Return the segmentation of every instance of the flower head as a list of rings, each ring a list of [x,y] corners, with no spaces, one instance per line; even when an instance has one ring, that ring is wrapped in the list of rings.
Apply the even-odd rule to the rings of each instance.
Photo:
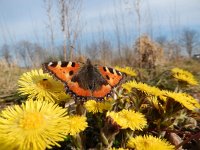
[[[163,89],[164,95],[165,96],[168,98],[174,99],[173,100],[178,102],[185,107],[190,110],[193,110],[197,108],[200,108],[200,105],[196,99],[195,99],[191,96],[185,93],[177,93],[168,91],[164,91]]]
[[[49,74],[45,73],[44,74],[42,69],[38,70],[33,70],[29,72],[25,73],[20,77],[18,81],[19,89],[18,89],[21,94],[24,95],[28,95],[29,100],[30,99],[43,100],[47,100],[52,102],[60,100],[65,100],[70,97],[69,96],[65,94],[64,87],[64,85],[59,81],[54,80]]]
[[[117,124],[121,126],[122,129],[130,128],[132,130],[142,130],[147,124],[146,117],[145,119],[144,115],[138,112],[135,112],[131,110],[127,110],[123,109],[122,111],[118,112],[113,112],[115,111],[109,112],[107,112],[107,116],[110,116]]]
[[[98,102],[94,100],[90,100],[86,102],[84,106],[85,106],[86,110],[89,112],[96,113],[101,112],[99,113],[103,113],[104,110],[110,110],[112,107],[111,101],[102,102]]]
[[[183,70],[179,68],[173,68],[171,71],[174,78],[178,79],[179,80],[187,83],[191,85],[198,85],[198,83],[194,77],[190,72]]]
[[[113,148],[115,147],[108,149],[110,150],[127,150],[129,149],[119,148]]]
[[[4,141],[0,144],[0,149],[6,148],[9,149],[14,148],[12,149],[28,150],[26,149],[35,150],[42,150],[46,148],[50,148],[55,145],[59,146],[58,141],[63,141],[66,135],[66,131],[68,131],[68,126],[65,125],[69,122],[66,110],[53,103],[50,103],[46,101],[37,101],[29,100],[20,106],[16,105],[7,108],[1,112],[0,117],[0,139]]]
[[[120,68],[122,67],[116,66],[115,69],[119,71],[127,74],[128,75],[132,76],[136,76],[136,72],[130,67]]]
[[[166,140],[154,137],[150,135],[145,135],[147,136],[138,136],[134,138],[130,138],[127,144],[127,146],[133,149],[138,150],[173,150],[176,148],[168,142]]]
[[[78,116],[78,115],[76,116],[70,116],[69,119],[67,126],[68,126],[68,133],[70,133],[70,135],[75,135],[80,132],[85,130],[88,126],[87,121],[86,123],[87,118],[83,116]]]
[[[130,81],[128,82],[127,82],[122,85],[122,87],[128,91],[129,92],[131,92],[133,88],[134,89],[135,89],[146,94],[151,96],[155,96],[159,97],[163,100],[165,100],[165,97],[163,97],[163,93],[159,88],[148,85],[144,83],[139,82],[138,84],[136,81]]]

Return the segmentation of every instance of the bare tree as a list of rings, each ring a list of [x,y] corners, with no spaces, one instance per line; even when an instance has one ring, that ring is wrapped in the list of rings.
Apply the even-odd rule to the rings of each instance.
[[[133,37],[133,33],[129,33],[132,32],[129,28],[134,28],[135,24],[131,20],[136,17],[133,17],[132,19],[131,10],[130,12],[132,6],[135,5],[135,1],[121,0],[115,0],[114,3],[114,13],[113,17],[114,29],[114,33],[115,35],[118,53],[118,55],[117,55],[119,63],[122,64],[123,60],[123,58],[127,56],[124,51],[126,49],[131,46],[129,46],[130,40],[132,43]],[[128,49],[130,50],[132,48]],[[132,14],[134,14],[133,12]],[[133,31],[135,31],[134,29]]]
[[[43,61],[44,59],[45,61],[45,57],[46,57],[44,49],[38,44],[29,42],[30,41],[22,41],[18,42],[15,46],[15,50],[16,49],[20,57],[21,58],[17,58],[20,59],[20,65],[27,67],[36,67],[40,66]]]
[[[104,66],[105,65],[109,62],[107,61],[111,61],[109,63],[111,62],[112,56],[111,43],[108,41],[106,39],[105,25],[103,21],[103,17],[101,15],[99,18],[98,34],[99,34],[98,38],[99,37],[98,48],[101,64],[102,62]]]
[[[197,31],[190,29],[184,29],[182,33],[181,40],[182,45],[186,48],[186,51],[191,59],[192,56],[192,53],[194,49],[197,45],[199,42],[199,35]]]
[[[163,47],[164,47],[167,41],[166,37],[164,36],[159,36],[156,38],[156,42],[157,42]]]
[[[73,58],[73,51],[76,46],[75,45],[77,41],[77,39],[82,29],[80,26],[80,16],[82,5],[82,0],[59,0],[59,7],[60,19],[62,30],[64,37],[63,43],[64,42],[63,46],[63,50],[64,60],[67,60],[67,49],[69,49],[69,55],[68,59],[72,60]]]
[[[53,7],[53,1],[51,0],[44,0],[46,12],[48,19],[48,23],[46,24],[47,28],[48,30],[49,28],[50,34],[49,32],[50,36],[50,49],[52,53],[54,49],[54,25],[53,27],[54,23],[53,12],[52,13]]]
[[[140,11],[141,4],[141,0],[136,0],[134,4],[135,10],[137,15],[138,23],[137,21],[138,26],[137,24],[138,28],[138,35],[139,39],[138,46],[138,50],[141,51],[141,43],[142,45],[141,41],[141,37],[140,39],[141,33],[141,9]],[[142,65],[142,63],[138,63],[141,65]]]
[[[66,21],[65,16],[66,16],[65,13],[66,12],[65,7],[65,0],[60,0],[59,2],[60,16],[61,14],[60,20],[62,28],[63,36],[64,36],[63,43],[63,59],[66,60],[67,60],[67,33],[66,25],[65,21],[66,23],[65,19]]]
[[[1,35],[0,40],[4,41],[4,43],[10,43],[9,45],[5,44],[9,47],[9,50],[11,50],[11,45],[14,44],[15,44],[16,40],[16,38],[15,33],[12,32],[7,23],[4,15],[2,13],[0,16],[1,17],[0,22],[0,29]],[[17,64],[18,63],[16,59],[14,58],[18,57],[16,55],[16,50],[14,49],[12,49],[12,61],[13,64]],[[9,51],[9,55],[11,52],[11,51]]]
[[[89,44],[86,45],[86,55],[90,56],[88,57],[94,60],[97,60],[98,59],[98,55],[99,51],[98,44],[96,42],[92,42],[89,46]]]
[[[11,63],[11,56],[10,52],[9,45],[5,44],[1,47],[1,54],[4,59],[8,65],[9,67]]]
[[[36,67],[41,66],[41,62],[42,64],[48,56],[45,51],[43,47],[37,43],[34,43],[32,47],[33,49],[32,54],[31,52],[32,55],[30,56],[34,59],[31,59],[32,61],[33,66]]]
[[[180,17],[177,10],[177,2],[178,1],[174,0],[171,7],[170,6],[169,19],[169,24],[171,35],[172,41],[176,43],[177,41],[178,43],[178,36],[180,33],[180,29],[179,31],[180,27]]]
[[[135,0],[135,1],[134,5],[137,16],[138,22],[138,37],[142,36],[141,35],[141,9],[140,11],[141,5],[141,0]]]
[[[118,10],[120,9],[116,6],[118,6],[116,2],[114,0],[115,11],[113,20],[114,22],[114,32],[117,42],[117,48],[119,56],[120,61],[120,65],[122,63],[122,59],[121,44],[121,31],[120,33],[121,29],[120,30],[119,16],[117,14],[117,10]]]
[[[149,37],[152,38],[154,37],[154,30],[153,25],[154,21],[153,23],[154,16],[153,18],[152,13],[149,1],[147,1],[149,0],[145,1],[146,7],[144,10],[145,10],[145,15],[143,18],[142,16],[144,23],[145,21],[146,33],[148,33]]]
[[[27,41],[22,41],[18,42],[15,46],[14,49],[16,49],[16,50],[19,55],[18,59],[21,61],[17,61],[21,64],[20,65],[26,66],[24,67],[28,67],[30,63],[28,62],[27,57],[27,48],[29,48],[29,42]]]
[[[101,41],[99,44],[99,50],[101,53],[100,54],[102,62],[103,60],[103,65],[106,65],[108,62],[110,64],[112,60],[112,50],[111,43],[109,41],[103,40],[105,41]]]
[[[134,59],[135,59],[134,56],[133,51],[130,47],[126,46],[122,47],[122,48],[124,55],[124,60],[125,62],[123,64],[125,63],[125,65],[133,66],[135,64]]]
[[[169,61],[174,60],[178,60],[180,57],[181,51],[181,47],[179,43],[173,40],[169,41],[166,43],[165,49],[166,51],[165,50],[166,60]]]

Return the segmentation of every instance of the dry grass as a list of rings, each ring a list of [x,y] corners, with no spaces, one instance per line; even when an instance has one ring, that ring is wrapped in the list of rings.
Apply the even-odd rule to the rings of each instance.
[[[155,68],[158,64],[162,64],[164,63],[164,59],[163,50],[158,44],[153,41],[147,36],[142,36],[136,41],[135,46],[135,50],[137,57],[137,62],[140,67],[148,69]]]
[[[7,64],[2,61],[0,61],[0,86],[1,84],[0,93],[1,97],[5,95],[8,95],[16,91],[17,87],[17,81],[19,77],[22,73],[26,71],[26,69],[24,69],[14,66],[15,65],[8,66],[8,64]]]
[[[0,99],[5,96],[7,96],[11,95],[17,91],[17,81],[20,75],[22,75],[22,73],[27,71],[29,69],[20,68],[14,65],[8,66],[9,65],[4,62],[6,61],[0,61],[0,83],[1,86],[0,91]],[[163,65],[156,68],[156,72],[158,73],[164,71],[162,70],[170,69],[176,67],[178,67],[189,71],[194,74],[198,81],[200,82],[200,67],[198,67],[200,64],[200,62],[195,60],[182,58],[182,59],[177,60],[166,63],[163,67]],[[200,87],[199,85],[195,93],[200,91]]]
[[[23,69],[18,67],[14,65],[9,65],[3,61],[0,60],[0,86],[1,84],[0,93],[0,110],[9,105],[13,105],[13,104],[17,103],[17,102],[19,98],[17,92],[17,86],[18,88],[17,82],[19,77],[23,72],[27,71],[27,69]]]

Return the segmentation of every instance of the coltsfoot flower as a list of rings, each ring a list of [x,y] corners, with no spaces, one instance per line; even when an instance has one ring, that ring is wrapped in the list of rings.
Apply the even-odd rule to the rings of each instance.
[[[66,110],[51,102],[43,101],[36,101],[30,100],[19,106],[20,105],[15,105],[11,107],[8,107],[0,113],[0,149],[6,149],[29,150],[43,150],[47,148],[51,148],[55,145],[59,146],[58,141],[63,141],[69,131],[69,124],[68,126],[69,119]]]
[[[98,102],[94,100],[90,100],[88,101],[84,104],[84,105],[86,109],[88,112],[92,112],[94,114],[95,113],[99,113],[97,112],[103,113],[104,110],[110,110],[112,107],[112,102],[111,101],[99,102]]]
[[[137,75],[135,71],[136,70],[134,70],[130,67],[120,68],[122,67],[116,66],[115,69],[128,75],[132,76],[136,76]]]
[[[176,148],[168,142],[166,140],[154,137],[150,135],[146,135],[144,136],[137,136],[134,138],[130,138],[128,141],[127,145],[128,147],[133,149],[136,150],[173,150]]]
[[[172,72],[172,76],[175,78],[180,81],[186,82],[187,84],[194,85],[198,85],[198,83],[194,76],[193,75],[193,74],[185,70],[183,70],[179,68],[174,68],[170,71]]]
[[[127,110],[123,109],[122,111],[118,112],[110,111],[112,112],[107,112],[107,116],[111,117],[119,126],[121,126],[122,129],[125,129],[130,128],[132,130],[142,130],[147,124],[147,122],[145,116],[142,114],[141,113],[130,110]]]
[[[190,110],[193,110],[198,108],[199,109],[200,109],[200,105],[197,100],[188,94],[184,93],[177,93],[164,90],[163,89],[164,95],[165,96],[168,98],[174,99],[173,100],[178,102],[185,107]]]
[[[165,96],[164,98],[163,93],[159,88],[152,86],[148,85],[145,83],[140,82],[138,83],[135,81],[131,81],[127,82],[123,84],[122,83],[122,87],[128,91],[129,92],[131,92],[133,88],[134,89],[135,89],[146,94],[146,95],[155,96],[156,96],[165,101]]]
[[[22,94],[20,95],[28,95],[29,100],[30,99],[43,100],[51,101],[49,102],[60,101],[65,100],[69,98],[69,96],[65,94],[64,85],[59,81],[53,79],[53,77],[46,73],[45,72],[44,74],[42,69],[38,70],[33,70],[29,72],[24,73],[19,79],[18,82],[19,87],[18,91]]]
[[[67,125],[68,125],[68,131],[66,131],[70,133],[69,134],[74,136],[75,135],[80,132],[85,130],[88,126],[87,121],[86,123],[87,118],[85,116],[81,116],[75,115],[76,116],[71,116],[69,117],[69,121]]]

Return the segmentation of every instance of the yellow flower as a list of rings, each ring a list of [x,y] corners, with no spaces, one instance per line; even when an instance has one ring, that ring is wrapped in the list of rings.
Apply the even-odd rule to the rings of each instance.
[[[147,124],[147,123],[146,119],[144,115],[138,112],[135,112],[131,110],[127,110],[123,109],[122,111],[118,112],[113,112],[115,111],[109,112],[107,112],[107,116],[109,116],[120,126],[121,126],[122,129],[125,129],[130,128],[132,130],[142,130]]]
[[[194,110],[195,109],[200,108],[200,105],[196,99],[189,95],[185,93],[177,93],[168,91],[164,91],[163,89],[164,95],[165,96],[169,98],[173,99],[173,100],[178,102],[188,109],[190,110]]]
[[[165,100],[165,97],[163,97],[163,93],[159,88],[147,85],[147,84],[139,82],[138,84],[136,81],[130,81],[128,82],[127,82],[123,84],[122,83],[122,87],[128,91],[129,92],[131,92],[133,88],[134,89],[135,89],[146,94],[151,96],[155,96],[159,97],[163,100]]]
[[[133,149],[138,150],[174,150],[175,148],[174,146],[169,143],[169,142],[164,139],[157,138],[150,135],[145,135],[147,136],[138,136],[134,138],[130,138],[128,141],[127,146]]]
[[[68,127],[66,124],[69,122],[66,110],[53,103],[45,101],[37,101],[29,100],[20,106],[16,105],[7,108],[1,112],[0,117],[0,139],[2,143],[0,145],[0,149],[7,149],[30,150],[43,150],[47,148],[50,148],[55,145],[59,146],[58,141],[63,141],[66,135],[66,131],[68,131]]]
[[[132,76],[136,76],[136,72],[130,67],[128,67],[122,68],[118,66],[116,66],[115,69],[128,75]]]
[[[165,104],[167,103],[163,102],[161,103],[158,99],[158,97],[153,96],[149,96],[151,97],[148,97],[148,99],[151,103],[157,110],[161,110],[165,111],[165,107],[166,105]]]
[[[174,78],[179,79],[177,80],[183,81],[191,85],[198,85],[198,83],[195,78],[190,72],[177,68],[173,68],[171,71]]]
[[[91,100],[87,101],[84,105],[85,107],[88,112],[92,112],[94,114],[95,113],[99,113],[97,112],[103,113],[104,110],[110,110],[112,107],[112,103],[111,102],[113,101],[98,102],[97,102],[94,100]]]
[[[67,126],[68,124],[68,133],[70,133],[70,135],[75,135],[80,132],[85,130],[88,126],[87,121],[86,123],[87,118],[83,116],[78,116],[79,115],[75,116],[70,116],[69,119]]]
[[[33,70],[29,72],[25,73],[20,77],[18,81],[19,89],[18,89],[21,94],[24,95],[28,95],[28,99],[45,100],[53,102],[56,101],[60,101],[65,100],[69,98],[69,96],[65,94],[64,87],[64,85],[59,81],[54,80],[49,74],[45,73],[44,74],[42,69],[39,70]]]
[[[108,150],[127,150],[129,149],[119,148],[111,148]]]

